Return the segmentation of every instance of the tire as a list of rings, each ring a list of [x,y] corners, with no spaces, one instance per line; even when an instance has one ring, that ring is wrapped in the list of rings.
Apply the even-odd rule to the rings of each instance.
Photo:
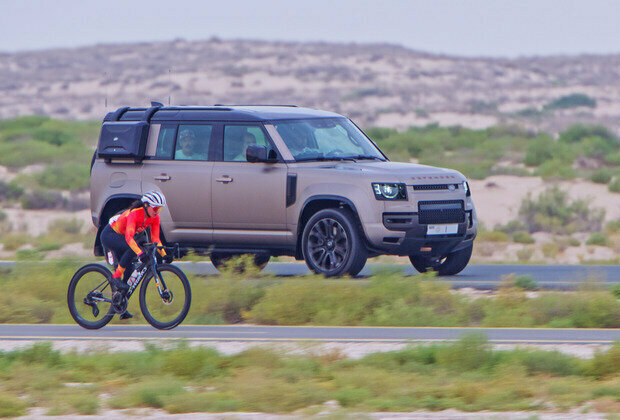
[[[211,252],[210,258],[215,268],[221,271],[221,270],[229,259],[243,254],[220,252]],[[266,253],[262,254],[254,254],[254,265],[260,269],[263,270],[269,261],[271,257],[269,254]],[[244,267],[240,267],[240,271],[243,272],[245,271]]]
[[[439,262],[432,262],[428,257],[414,256],[408,256],[413,266],[418,272],[423,273],[429,271],[437,271],[438,276],[449,276],[458,274],[467,266],[471,257],[473,249],[473,245],[468,246],[468,247],[450,254],[445,258]]]
[[[95,302],[99,314],[95,314],[93,307],[86,304],[85,302],[88,296],[89,292],[97,291],[101,293],[101,296],[111,300],[112,292],[109,282],[112,274],[108,268],[99,264],[89,264],[80,268],[73,276],[69,284],[67,295],[67,302],[70,314],[77,324],[87,329],[97,329],[101,328],[110,322],[115,313],[110,302]]]
[[[302,238],[302,253],[308,267],[315,273],[328,277],[348,275],[354,277],[360,272],[366,263],[368,256],[367,250],[363,242],[361,233],[354,216],[351,212],[345,209],[337,209],[333,208],[319,211],[310,218],[304,228]]]
[[[177,266],[166,264],[159,264],[156,269],[162,276],[168,290],[172,292],[172,301],[169,303],[165,302],[160,295],[152,274],[149,274],[142,282],[139,295],[139,300],[141,311],[143,315],[149,324],[158,329],[166,330],[174,328],[180,324],[186,317],[189,311],[191,303],[191,290],[189,282],[184,273]]]

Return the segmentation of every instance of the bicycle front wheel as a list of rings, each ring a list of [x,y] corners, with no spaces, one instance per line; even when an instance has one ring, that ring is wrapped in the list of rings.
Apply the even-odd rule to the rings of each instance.
[[[139,298],[141,311],[143,315],[149,324],[158,329],[172,329],[181,323],[188,314],[191,303],[191,291],[189,281],[183,272],[177,267],[173,265],[163,264],[157,265],[157,270],[163,281],[161,293],[152,272],[148,274],[143,281],[141,286]]]
[[[111,305],[112,290],[109,281],[112,274],[106,267],[99,264],[89,264],[82,267],[75,273],[70,282],[67,295],[67,301],[70,314],[77,323],[84,328],[89,329],[97,329],[101,328],[110,322],[115,312]]]

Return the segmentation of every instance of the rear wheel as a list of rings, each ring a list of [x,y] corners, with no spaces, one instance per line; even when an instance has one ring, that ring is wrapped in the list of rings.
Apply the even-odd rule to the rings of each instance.
[[[113,294],[109,282],[112,275],[108,268],[99,264],[89,264],[80,268],[74,275],[69,284],[67,296],[67,300],[69,311],[75,322],[84,328],[89,329],[99,329],[106,325],[112,319],[115,312],[111,305],[112,295]]]
[[[449,276],[457,274],[463,270],[468,264],[472,254],[473,249],[473,245],[468,246],[468,247],[450,254],[444,258],[438,261],[434,261],[427,257],[417,256],[413,255],[408,257],[416,270],[421,273],[429,271],[437,271],[438,276]]]
[[[354,216],[350,211],[343,209],[324,209],[313,215],[304,228],[302,239],[302,250],[305,261],[309,268],[317,274],[328,276],[340,276],[345,275],[356,276],[363,268],[369,256],[363,243],[361,234]]]
[[[161,264],[156,267],[162,278],[166,288],[160,293],[157,283],[151,272],[142,282],[139,295],[140,307],[143,315],[149,324],[158,329],[171,329],[179,325],[186,317],[189,311],[191,303],[191,290],[189,282],[183,271],[174,265]]]
[[[210,257],[211,260],[216,269],[221,270],[231,258],[238,256],[243,254],[234,253],[218,252],[211,252]],[[270,259],[270,255],[266,253],[262,253],[258,254],[254,254],[254,265],[261,270],[265,268]],[[245,267],[238,267],[241,272],[245,271]]]

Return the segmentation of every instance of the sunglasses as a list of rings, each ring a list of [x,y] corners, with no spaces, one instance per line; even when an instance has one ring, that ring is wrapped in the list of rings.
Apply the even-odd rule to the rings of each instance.
[[[161,211],[162,207],[151,206],[151,207],[155,213],[159,213]]]

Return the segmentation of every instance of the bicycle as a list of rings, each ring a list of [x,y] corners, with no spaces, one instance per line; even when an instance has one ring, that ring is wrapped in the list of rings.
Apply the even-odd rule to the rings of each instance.
[[[147,243],[142,245],[148,257],[145,262],[136,264],[129,282],[129,290],[125,292],[113,291],[110,282],[113,273],[104,265],[95,263],[85,265],[74,274],[69,284],[67,298],[69,310],[76,323],[87,329],[99,329],[109,323],[115,314],[121,314],[126,311],[129,299],[140,284],[139,301],[141,312],[149,324],[158,329],[171,329],[179,325],[187,316],[191,302],[191,290],[189,282],[183,271],[174,265],[158,263],[155,253],[157,249],[164,249],[174,255],[179,255],[178,243],[173,247],[160,247],[152,243]]]

